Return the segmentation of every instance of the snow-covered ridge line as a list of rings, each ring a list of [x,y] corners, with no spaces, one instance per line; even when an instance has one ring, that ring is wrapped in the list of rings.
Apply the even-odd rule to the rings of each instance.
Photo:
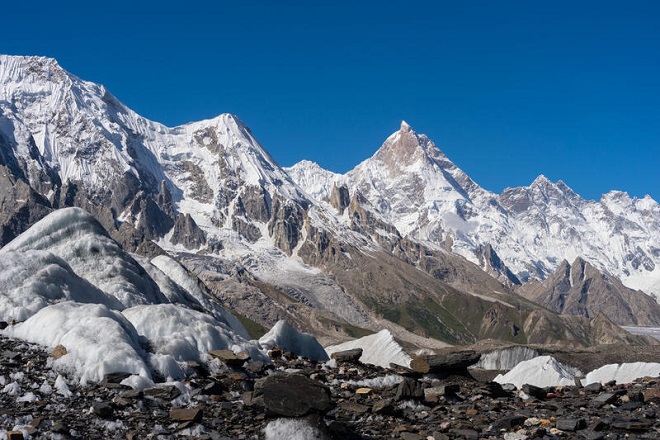
[[[351,196],[359,192],[369,203],[368,209],[374,211],[401,233],[433,249],[447,248],[488,270],[480,253],[483,246],[490,245],[507,268],[521,280],[544,279],[555,270],[563,260],[573,261],[579,256],[602,270],[619,278],[629,287],[657,296],[660,292],[660,205],[648,195],[642,199],[632,198],[622,191],[612,191],[603,195],[600,201],[584,200],[562,181],[554,183],[541,174],[527,187],[507,188],[499,195],[483,189],[446,157],[437,146],[424,135],[419,135],[403,121],[400,130],[391,135],[374,155],[343,175],[332,173],[306,160],[286,169],[296,182],[320,202],[329,199],[333,186],[346,186]]]
[[[208,241],[224,242],[228,231],[235,233],[231,245],[242,249],[233,254],[264,253],[267,248],[278,247],[290,255],[298,252],[305,237],[305,221],[357,247],[378,247],[378,237],[396,240],[396,232],[439,252],[449,249],[506,282],[510,272],[519,280],[545,279],[563,261],[582,257],[596,267],[623,280],[626,285],[660,295],[660,206],[652,198],[635,199],[614,190],[597,202],[583,199],[560,181],[555,183],[540,175],[529,187],[508,188],[499,195],[483,189],[458,167],[426,136],[417,133],[404,121],[376,153],[342,176],[306,161],[284,171],[236,116],[223,114],[215,118],[170,128],[139,116],[113,97],[103,86],[81,80],[60,67],[55,60],[47,58],[1,56],[0,61],[0,132],[7,141],[8,159],[45,197],[55,197],[58,182],[82,182],[125,222],[138,226],[145,212],[133,213],[146,199],[160,195],[160,183],[170,192],[172,216],[187,213]],[[349,229],[354,218],[335,210],[328,200],[335,186],[346,187],[354,205],[369,212],[377,225],[371,234]],[[202,245],[187,246],[172,239],[172,229],[156,232],[158,243],[169,250],[202,249]],[[502,265],[494,268],[482,250],[488,245]]]

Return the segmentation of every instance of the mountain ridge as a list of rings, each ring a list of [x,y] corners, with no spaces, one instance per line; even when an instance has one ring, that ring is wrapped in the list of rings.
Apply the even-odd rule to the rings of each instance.
[[[19,58],[8,69],[6,57],[0,59],[0,72],[11,71],[14,79],[21,60],[36,83],[0,80],[0,149],[8,180],[0,180],[4,194],[28,196],[2,206],[3,245],[50,211],[76,205],[90,212],[126,250],[151,258],[168,253],[201,279],[216,296],[265,328],[284,317],[328,337],[339,337],[360,327],[376,332],[386,325],[397,337],[411,341],[432,337],[454,343],[473,342],[482,337],[498,337],[522,343],[533,323],[526,323],[539,306],[513,293],[513,286],[551,274],[556,256],[543,254],[544,261],[529,260],[501,244],[513,236],[515,246],[522,246],[535,225],[515,235],[517,225],[532,219],[546,229],[544,239],[553,238],[554,229],[571,224],[574,206],[591,206],[562,186],[539,178],[535,189],[512,189],[507,200],[478,186],[427,137],[416,133],[405,121],[373,156],[343,175],[328,172],[310,162],[283,170],[238,118],[228,114],[171,128],[141,117],[115,99],[104,87],[69,76],[63,77],[76,91],[68,94],[47,82],[54,60]],[[608,219],[625,234],[640,250],[627,261],[639,274],[655,263],[643,241],[645,230],[656,231],[653,221],[643,227],[637,225],[647,220],[643,211],[657,209],[652,199],[631,203],[640,209],[630,220],[624,216],[626,197],[611,197]],[[575,203],[551,214],[564,223],[547,218],[542,206],[566,199]],[[550,314],[544,318],[561,329],[565,324],[560,318]],[[521,212],[507,211],[504,203],[522,207]],[[396,161],[399,153],[406,155],[407,161]]]
[[[660,293],[660,251],[651,238],[660,235],[660,205],[649,196],[639,199],[630,197],[624,192],[614,191],[604,194],[599,202],[583,199],[562,181],[552,182],[543,175],[538,176],[528,187],[505,188],[501,194],[492,193],[480,187],[452,162],[425,136],[416,134],[407,123],[403,128],[391,135],[374,155],[343,175],[333,174],[303,161],[287,169],[290,175],[314,197],[321,200],[328,199],[328,186],[342,185],[366,198],[376,213],[382,215],[404,235],[408,235],[433,248],[447,248],[449,243],[454,252],[477,264],[483,264],[479,246],[490,245],[515,276],[520,280],[544,279],[556,269],[559,261],[582,256],[600,268],[618,276],[631,288],[642,288],[654,297]],[[434,152],[434,160],[431,164],[417,161],[417,165],[389,180],[384,177],[395,166],[396,156],[388,157],[385,152],[395,151],[392,145],[407,137],[408,144],[412,138],[419,140],[418,151],[427,151],[430,145]],[[616,251],[611,251],[610,236],[618,239]],[[414,151],[410,144],[398,149],[407,152]],[[383,166],[383,156],[391,164]],[[433,171],[434,165],[445,168]]]

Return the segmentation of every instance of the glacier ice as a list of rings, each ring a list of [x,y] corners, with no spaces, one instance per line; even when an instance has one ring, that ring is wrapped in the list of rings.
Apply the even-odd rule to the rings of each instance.
[[[363,353],[360,359],[361,362],[376,365],[387,368],[392,363],[404,366],[409,366],[411,358],[394,338],[389,330],[384,329],[374,334],[339,344],[326,347],[326,351],[330,354],[341,351],[357,348],[363,348]]]
[[[514,384],[517,388],[521,388],[525,384],[535,385],[539,387],[562,386],[571,386],[575,385],[575,377],[583,375],[579,371],[564,365],[551,356],[539,356],[529,360],[521,362],[504,375],[501,374],[492,379],[496,382],[503,384],[509,383]]]
[[[78,276],[86,280],[107,294],[113,296],[125,307],[141,304],[156,303],[166,303],[167,299],[141,266],[112,239],[93,216],[80,208],[65,208],[53,212],[35,224],[0,250],[0,257],[4,258],[8,252],[25,252],[31,250],[40,250],[47,251],[64,260]]]
[[[313,335],[300,332],[294,328],[284,320],[280,320],[264,335],[259,339],[259,343],[267,349],[271,349],[277,346],[296,355],[319,361],[325,361],[329,359],[328,355]]]

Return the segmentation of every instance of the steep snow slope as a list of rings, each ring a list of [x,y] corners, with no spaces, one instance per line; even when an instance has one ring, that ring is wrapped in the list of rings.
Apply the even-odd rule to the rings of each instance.
[[[600,202],[584,200],[561,181],[554,183],[541,175],[528,187],[505,189],[501,196],[482,189],[443,154],[426,136],[416,133],[403,121],[400,130],[391,135],[377,152],[345,175],[336,175],[306,161],[289,168],[288,172],[308,193],[322,201],[330,198],[333,186],[347,185],[351,198],[358,194],[365,200],[363,206],[397,228],[399,232],[433,249],[450,249],[488,270],[483,253],[484,246],[488,245],[505,266],[498,274],[503,275],[509,269],[521,280],[544,279],[555,270],[561,261],[582,257],[596,267],[621,278],[625,285],[635,288],[645,288],[648,294],[660,294],[660,205],[648,196],[642,199],[631,199],[627,194],[614,191],[604,195]],[[344,218],[344,224],[349,224],[350,219]]]
[[[226,238],[228,231],[236,231],[252,242],[264,237],[290,251],[295,245],[299,236],[290,236],[285,244],[269,237],[277,234],[283,217],[291,212],[300,211],[310,203],[299,189],[254,138],[247,127],[234,116],[225,114],[212,119],[169,128],[141,117],[118,101],[102,86],[81,80],[62,69],[55,60],[41,57],[0,56],[0,132],[5,141],[0,143],[4,161],[13,166],[36,188],[56,202],[59,186],[75,183],[99,202],[115,210],[119,220],[139,225],[143,211],[137,204],[144,203],[145,194],[166,199],[168,206],[161,206],[166,215],[189,214],[197,225],[213,238]]]

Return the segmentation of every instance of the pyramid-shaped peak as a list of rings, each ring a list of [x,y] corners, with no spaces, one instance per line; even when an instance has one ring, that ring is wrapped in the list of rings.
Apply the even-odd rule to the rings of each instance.
[[[389,164],[393,169],[409,165],[427,156],[426,150],[428,149],[430,143],[426,137],[417,135],[405,121],[402,121],[400,130],[394,133],[388,138],[375,155],[375,157]]]
[[[531,185],[532,186],[554,186],[554,183],[547,178],[544,174],[541,174],[535,178]]]

